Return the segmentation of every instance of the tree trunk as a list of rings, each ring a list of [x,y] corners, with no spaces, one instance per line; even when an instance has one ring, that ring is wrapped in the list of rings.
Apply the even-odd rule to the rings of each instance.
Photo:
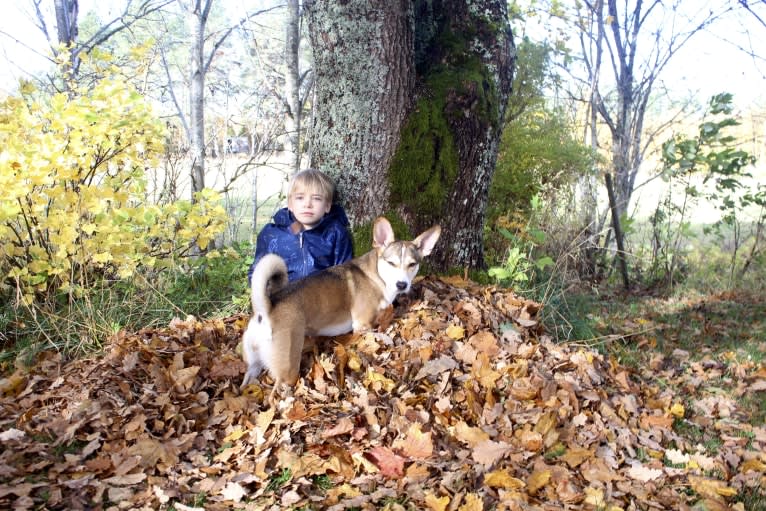
[[[351,221],[355,226],[387,211],[389,191],[387,174],[399,137],[399,132],[411,103],[414,80],[412,2],[405,0],[351,0],[346,2],[305,1],[304,7],[314,54],[315,82],[315,98],[312,134],[312,166],[321,168],[336,178],[338,190]]]
[[[54,5],[56,21],[57,37],[58,43],[64,46],[71,52],[69,56],[69,72],[72,76],[76,76],[78,71],[80,61],[77,50],[75,46],[78,34],[78,13],[79,11],[78,0],[54,0]]]
[[[205,188],[205,144],[204,101],[205,67],[204,58],[205,27],[210,7],[211,0],[207,0],[202,7],[197,1],[190,4],[188,13],[191,30],[190,61],[190,108],[189,115],[191,171],[191,185],[192,200],[194,200],[194,194]]]
[[[287,18],[285,28],[286,47],[285,52],[285,93],[287,112],[285,118],[286,143],[285,150],[292,153],[292,159],[291,166],[293,170],[298,170],[301,165],[301,145],[300,140],[302,117],[302,104],[300,98],[300,78],[299,61],[300,21],[299,0],[287,0]]]
[[[438,270],[453,267],[483,267],[483,222],[489,187],[492,179],[511,82],[515,53],[504,0],[485,0],[469,3],[464,0],[397,2],[351,0],[342,5],[331,2],[306,2],[309,30],[314,51],[317,95],[314,130],[314,164],[335,176],[350,218],[355,225],[369,221],[379,213],[400,218],[414,235],[437,221],[443,226],[442,237],[430,261]]]
[[[605,184],[607,189],[613,229],[615,235],[615,239],[617,247],[617,257],[625,291],[630,291],[630,284],[625,250],[624,245],[624,238],[620,222],[620,215],[614,190],[614,186],[611,174],[608,171],[605,175]]]

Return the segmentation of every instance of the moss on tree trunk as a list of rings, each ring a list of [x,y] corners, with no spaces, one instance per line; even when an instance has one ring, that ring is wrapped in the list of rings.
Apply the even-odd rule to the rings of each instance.
[[[390,204],[417,232],[438,221],[442,224],[444,235],[431,262],[442,270],[458,266],[483,267],[483,223],[489,188],[494,170],[512,74],[513,47],[504,2],[468,2],[455,0],[442,2],[418,2],[416,9],[416,42],[418,99],[405,124],[390,171],[391,195]]]
[[[444,231],[431,260],[436,268],[483,267],[483,229],[484,213],[497,155],[505,110],[510,90],[515,53],[504,0],[474,0],[418,1],[404,5],[415,9],[404,18],[411,21],[412,35],[399,39],[382,36],[380,20],[397,18],[390,12],[381,18],[380,12],[355,0],[336,8],[348,16],[353,5],[356,20],[355,35],[367,31],[361,44],[376,68],[381,64],[378,54],[390,55],[389,60],[410,59],[410,64],[396,67],[414,72],[399,79],[388,74],[385,81],[376,78],[381,72],[366,75],[352,71],[356,65],[367,72],[370,59],[357,52],[355,58],[344,54],[350,41],[336,42],[317,22],[321,19],[341,17],[338,12],[309,17],[316,59],[318,87],[329,89],[318,101],[314,135],[329,139],[315,145],[315,155],[320,167],[336,176],[352,221],[358,226],[382,213],[401,220],[410,228],[410,235],[417,234],[434,223],[441,223]],[[403,98],[395,106],[398,115],[386,114],[385,124],[398,127],[384,137],[361,140],[356,128],[373,135],[381,112],[392,112],[378,103],[389,98]],[[357,103],[363,104],[369,118],[354,117],[362,123],[352,129],[346,124]],[[320,69],[332,64],[335,83],[320,78]],[[310,10],[331,11],[330,2],[310,2]],[[363,47],[367,44],[393,44],[388,53]],[[388,95],[362,92],[366,87],[388,90]],[[364,161],[367,154],[379,155],[375,161]],[[335,101],[332,107],[322,101]],[[343,59],[339,54],[343,44]]]

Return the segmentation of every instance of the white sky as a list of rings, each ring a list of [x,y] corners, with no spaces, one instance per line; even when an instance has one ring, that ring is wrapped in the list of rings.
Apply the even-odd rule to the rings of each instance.
[[[665,69],[662,76],[664,83],[681,94],[687,91],[698,91],[706,96],[725,91],[734,93],[736,105],[743,107],[753,102],[764,103],[766,87],[766,61],[757,62],[717,36],[706,32],[698,35],[674,57],[669,68]],[[31,0],[17,0],[4,6],[4,14],[0,18],[0,91],[11,92],[19,79],[30,73],[38,73],[48,65],[45,59],[28,49],[33,48],[44,54],[48,47],[44,37],[31,20]],[[749,15],[748,23],[753,35],[751,41],[746,34],[742,34],[740,22],[731,18],[716,26],[714,31],[744,47],[756,46],[756,51],[761,50],[755,41],[763,41],[766,36],[766,26],[760,25]],[[113,5],[123,5],[121,0],[80,0],[80,17],[96,6],[102,11],[104,19],[114,10]],[[244,2],[253,5],[253,0],[219,0],[228,9],[237,10]],[[766,20],[766,4],[759,2],[750,2],[754,9],[760,9],[762,17]],[[52,11],[53,0],[45,3]],[[761,52],[766,58],[766,47]],[[689,2],[685,5],[693,5],[697,2]],[[56,30],[53,25],[48,30]]]
[[[694,94],[700,104],[705,104],[712,95],[722,92],[734,93],[735,108],[739,111],[750,111],[755,105],[766,108],[766,61],[757,61],[735,47],[749,47],[766,57],[766,47],[758,47],[758,41],[766,40],[766,26],[760,24],[752,15],[744,14],[737,18],[731,18],[721,21],[714,26],[715,33],[707,32],[698,34],[674,56],[669,67],[663,70],[661,82],[681,98]],[[50,65],[45,58],[31,49],[45,55],[48,46],[44,36],[32,21],[31,0],[18,0],[12,3],[6,1],[0,21],[0,96],[13,92],[19,79],[39,73]],[[124,0],[80,0],[80,17],[84,15],[97,5],[104,20],[114,11],[113,5],[124,6]],[[273,0],[219,0],[228,11],[243,12],[248,7],[261,6]],[[693,11],[724,0],[707,0],[703,2],[683,2],[683,6]],[[760,16],[766,21],[766,2],[749,2],[753,9],[757,9]],[[523,27],[529,32],[533,31],[534,20]],[[52,12],[53,0],[48,0],[45,4]],[[743,32],[743,23],[751,33]],[[55,27],[51,25],[48,29],[54,31]],[[652,189],[651,195],[658,193]],[[647,193],[646,189],[638,193]]]

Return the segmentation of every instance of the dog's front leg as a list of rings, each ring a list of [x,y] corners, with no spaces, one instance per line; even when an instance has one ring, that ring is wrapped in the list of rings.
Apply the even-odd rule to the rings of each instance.
[[[244,361],[247,365],[247,369],[239,389],[243,389],[249,384],[257,380],[265,368],[265,366],[258,351],[257,342],[257,338],[254,332],[249,326],[243,337],[242,346],[242,353]]]
[[[253,382],[257,380],[264,370],[264,366],[260,360],[256,359],[253,363],[249,364],[246,372],[242,382],[239,389],[244,389],[248,385]]]

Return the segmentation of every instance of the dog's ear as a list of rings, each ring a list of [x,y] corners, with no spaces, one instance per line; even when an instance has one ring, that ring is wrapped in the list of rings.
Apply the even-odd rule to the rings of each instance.
[[[378,217],[374,222],[373,231],[373,240],[372,245],[376,248],[384,247],[393,242],[394,240],[394,235],[392,227],[386,218],[382,217]]]
[[[413,242],[416,245],[423,256],[429,255],[432,251],[441,234],[441,229],[439,225],[435,225],[418,236]]]

